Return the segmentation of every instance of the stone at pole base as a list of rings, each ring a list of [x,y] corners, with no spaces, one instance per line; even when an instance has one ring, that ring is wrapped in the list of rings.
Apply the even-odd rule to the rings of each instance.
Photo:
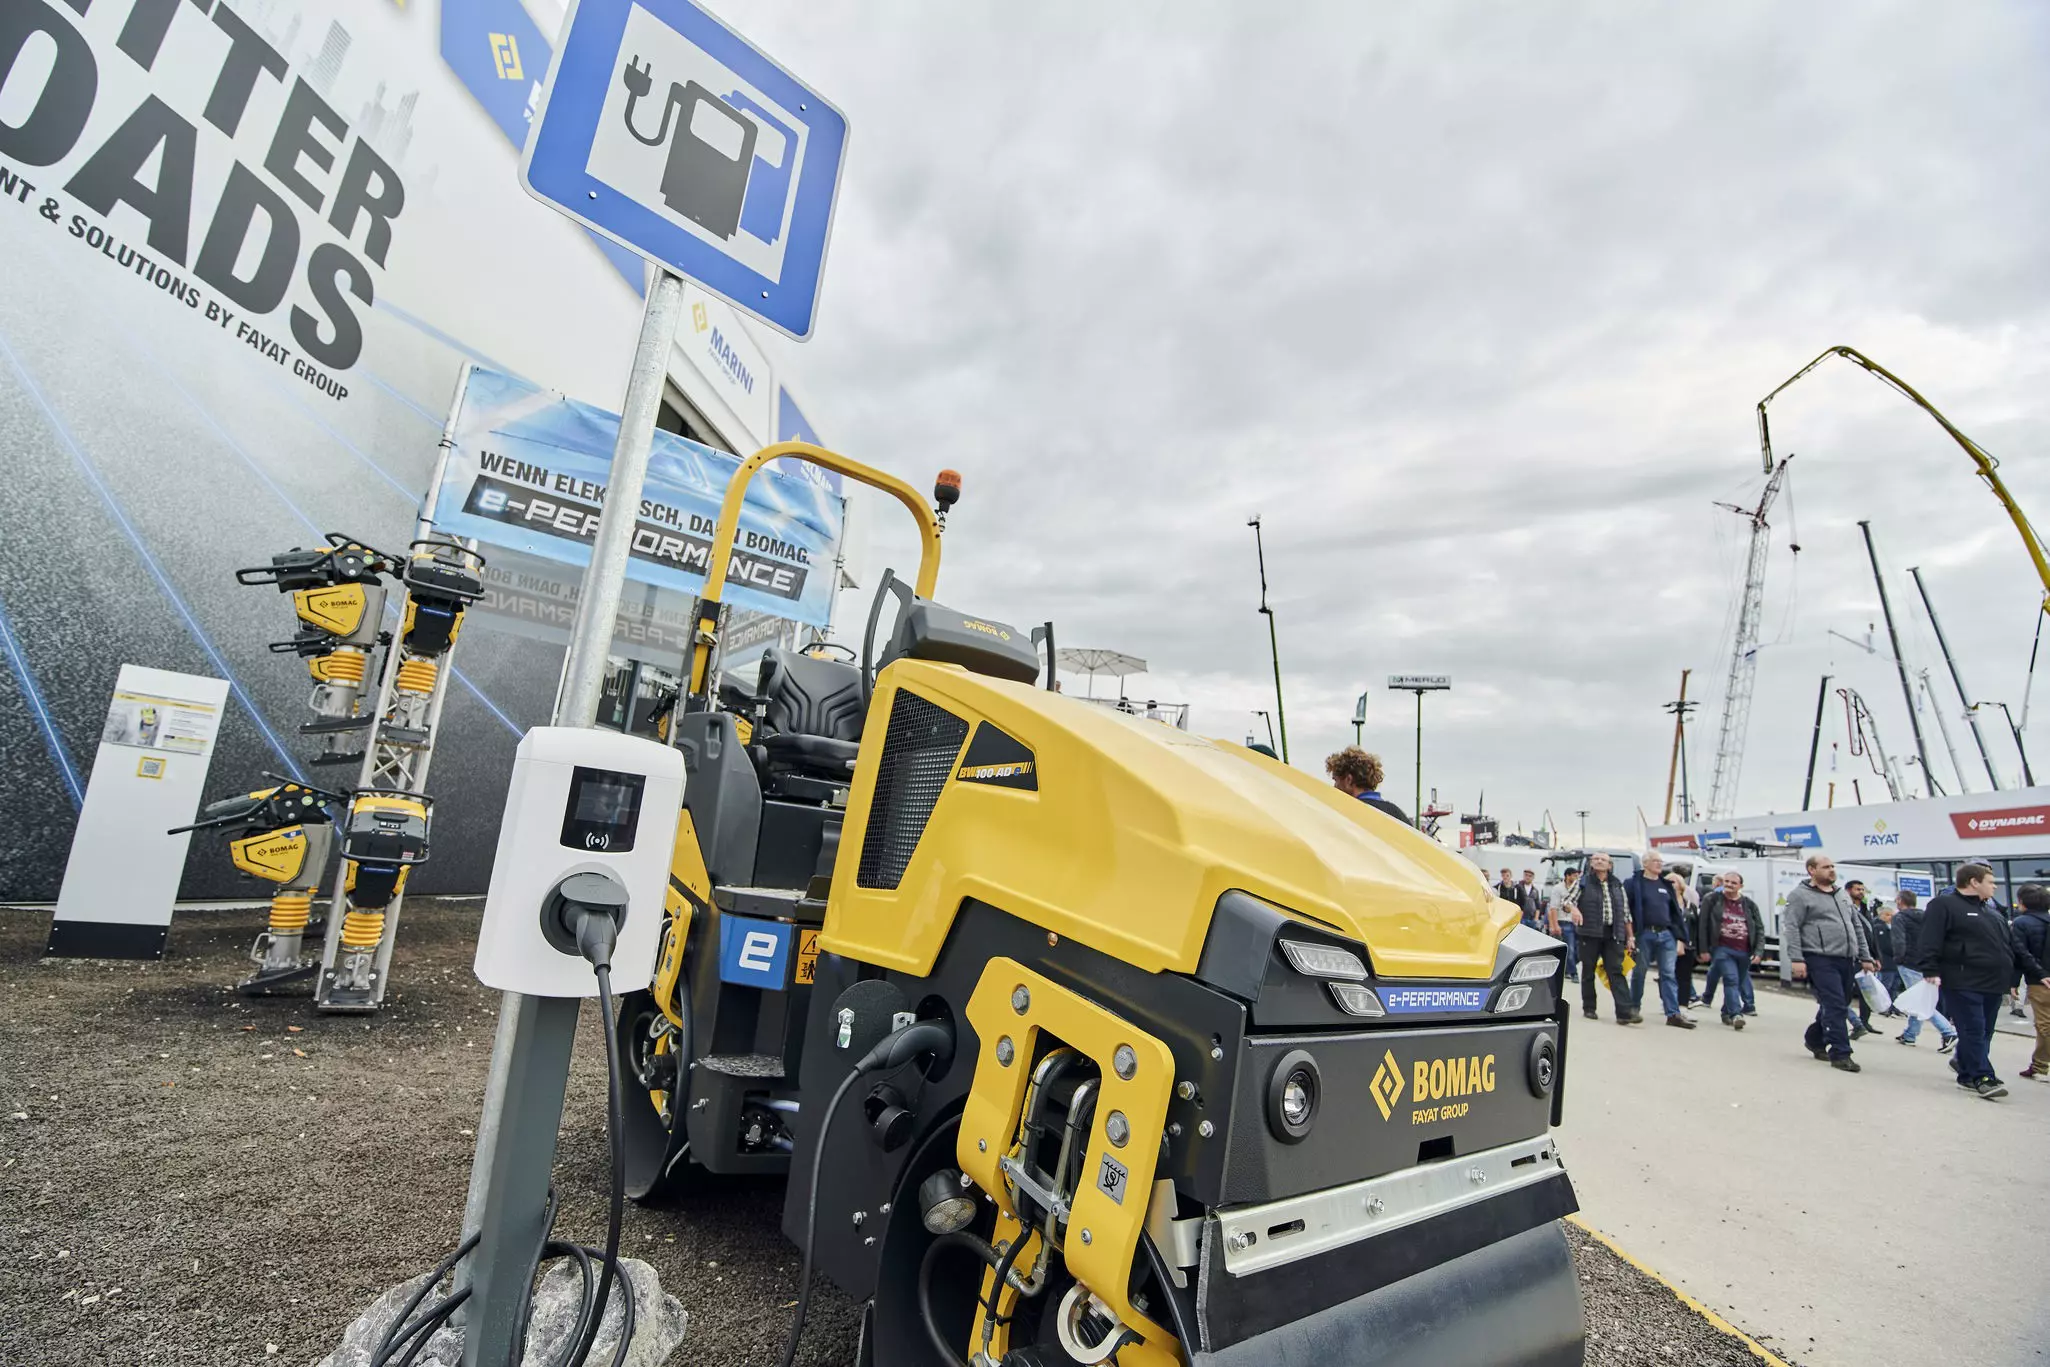
[[[621,1258],[624,1279],[634,1288],[636,1321],[634,1338],[624,1361],[625,1367],[664,1367],[683,1341],[687,1317],[678,1299],[662,1290],[655,1268],[641,1260]],[[532,1302],[526,1348],[519,1367],[548,1367],[565,1356],[582,1302],[581,1279],[572,1261],[557,1260],[540,1280]],[[394,1318],[423,1283],[425,1274],[384,1293],[345,1330],[341,1344],[315,1367],[370,1367],[379,1343]],[[616,1281],[593,1348],[586,1359],[587,1367],[607,1367],[616,1348],[623,1309],[622,1284]],[[463,1341],[460,1328],[445,1326],[435,1331],[427,1345],[411,1359],[412,1367],[460,1367]],[[446,1286],[423,1299],[422,1306],[430,1305],[446,1292]],[[402,1359],[412,1340],[394,1356]]]

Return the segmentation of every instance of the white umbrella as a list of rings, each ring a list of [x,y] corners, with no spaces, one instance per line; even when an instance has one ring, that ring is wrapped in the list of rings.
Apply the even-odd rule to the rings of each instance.
[[[1062,668],[1083,673],[1090,678],[1089,695],[1093,697],[1093,679],[1100,674],[1120,678],[1148,672],[1147,662],[1143,659],[1126,653],[1100,648],[1063,647],[1057,651],[1057,661]]]

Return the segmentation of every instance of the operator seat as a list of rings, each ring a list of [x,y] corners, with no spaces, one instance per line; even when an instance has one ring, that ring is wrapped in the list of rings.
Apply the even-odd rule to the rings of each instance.
[[[843,788],[852,776],[865,716],[858,669],[850,664],[771,647],[762,655],[757,692],[760,719],[757,737],[769,781],[785,775],[827,781]]]
[[[807,890],[820,878],[829,878],[837,852],[841,812],[852,777],[865,715],[858,669],[844,663],[771,646],[762,657],[753,707],[756,719],[751,753],[764,797],[753,879],[755,886]]]

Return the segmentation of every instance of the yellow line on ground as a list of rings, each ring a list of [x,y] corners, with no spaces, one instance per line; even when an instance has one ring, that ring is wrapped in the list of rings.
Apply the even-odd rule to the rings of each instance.
[[[1574,1213],[1564,1218],[1596,1240],[1632,1267],[1662,1285],[1686,1306],[1701,1316],[1718,1330],[1738,1340],[1769,1367],[1791,1367],[1791,1365],[1666,1277],[1621,1247],[1612,1237],[1588,1224],[1580,1214]]]

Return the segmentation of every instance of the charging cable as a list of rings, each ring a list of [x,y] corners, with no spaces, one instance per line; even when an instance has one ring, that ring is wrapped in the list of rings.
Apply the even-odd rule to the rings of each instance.
[[[847,1093],[860,1078],[877,1071],[890,1071],[922,1055],[930,1055],[929,1071],[937,1071],[954,1057],[954,1030],[945,1021],[927,1020],[899,1027],[861,1058],[837,1086],[822,1115],[821,1126],[814,1152],[808,1196],[799,1294],[794,1318],[781,1359],[781,1367],[793,1367],[807,1315],[812,1282],[820,1180],[831,1126]]]
[[[576,1261],[581,1281],[581,1306],[570,1351],[553,1367],[584,1367],[597,1337],[616,1281],[626,1280],[619,1337],[609,1367],[623,1367],[636,1329],[631,1281],[623,1277],[618,1259],[624,1212],[624,1091],[617,1028],[617,1007],[611,984],[611,958],[625,909],[623,888],[598,875],[573,875],[550,898],[549,915],[574,944],[575,951],[592,964],[598,987],[608,1070],[608,1127],[611,1167],[607,1237],[602,1250],[551,1237],[559,1200],[551,1185],[542,1227],[547,1233],[533,1260],[518,1317],[524,1342],[534,1279],[544,1261],[565,1256]],[[478,1236],[473,1233],[433,1270],[388,1327],[370,1361],[370,1367],[409,1367],[454,1311],[470,1297],[469,1287],[453,1293],[421,1311],[420,1302],[477,1246]]]
[[[618,1261],[624,1210],[625,1129],[623,1071],[617,1027],[617,1007],[611,983],[611,958],[626,908],[623,888],[602,874],[576,874],[552,891],[543,914],[543,932],[556,949],[577,953],[591,963],[598,987],[608,1069],[608,1133],[611,1164],[610,1203],[605,1247],[601,1250],[547,1237],[536,1252],[526,1297],[542,1262],[559,1256],[575,1259],[582,1278],[583,1302],[570,1352],[555,1367],[584,1367],[597,1335],[615,1282],[622,1279]],[[923,1056],[929,1074],[951,1062],[955,1047],[954,1029],[944,1021],[926,1020],[898,1027],[862,1056],[836,1088],[824,1111],[813,1159],[807,1205],[800,1288],[795,1315],[781,1359],[782,1367],[793,1367],[807,1317],[812,1286],[820,1179],[832,1123],[849,1091],[863,1076],[894,1070]],[[420,1312],[419,1306],[434,1286],[477,1246],[473,1234],[437,1266],[390,1325],[371,1359],[371,1367],[408,1367],[436,1331],[471,1294],[465,1287]],[[625,1296],[620,1336],[610,1367],[622,1367],[634,1334],[634,1300],[630,1283]],[[543,1227],[552,1232],[558,1197],[551,1186]],[[518,1318],[524,1335],[530,1304],[524,1298]],[[593,1261],[602,1265],[593,1289]]]

